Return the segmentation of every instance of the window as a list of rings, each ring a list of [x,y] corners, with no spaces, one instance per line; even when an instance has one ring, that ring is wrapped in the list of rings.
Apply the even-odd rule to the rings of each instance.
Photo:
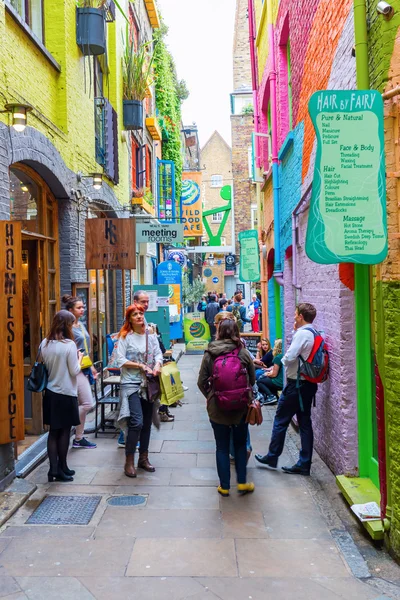
[[[291,65],[291,58],[290,41],[288,40],[286,48],[287,66],[287,92],[288,96],[289,116],[289,129],[292,129],[292,88]]]
[[[131,171],[132,183],[132,187],[135,188],[137,187],[137,159],[138,145],[134,139],[132,137],[131,158]]]
[[[223,218],[223,213],[221,212],[219,212],[212,215],[212,222],[215,223],[219,223],[221,222]]]
[[[44,41],[43,28],[43,0],[10,0],[10,4],[30,28],[37,38],[42,42]]]
[[[234,115],[240,115],[247,111],[249,106],[253,107],[253,98],[251,94],[231,94],[231,113]]]
[[[96,161],[104,167],[105,174],[117,185],[119,181],[118,139],[118,119],[117,114],[108,100],[103,97],[95,97],[95,141]]]
[[[211,187],[218,188],[223,186],[223,176],[221,175],[212,175],[211,178]]]
[[[258,227],[258,215],[257,206],[253,205],[251,207],[251,228],[253,229],[257,229]]]

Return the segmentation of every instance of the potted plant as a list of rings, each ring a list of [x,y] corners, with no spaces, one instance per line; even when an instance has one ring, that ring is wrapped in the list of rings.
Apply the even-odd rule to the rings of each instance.
[[[152,42],[141,44],[135,53],[134,40],[125,44],[125,51],[123,57],[123,120],[125,129],[130,130],[137,130],[143,128],[143,100],[145,99],[149,87],[152,83],[152,69],[153,57],[149,53],[149,47]]]
[[[90,55],[100,55],[106,53],[106,14],[107,0],[77,0],[77,21],[76,34],[77,44],[85,56]]]

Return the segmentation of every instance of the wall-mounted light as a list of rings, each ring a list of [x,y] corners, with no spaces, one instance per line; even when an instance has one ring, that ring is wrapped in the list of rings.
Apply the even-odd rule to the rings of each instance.
[[[21,181],[20,183],[20,187],[22,192],[29,192],[29,188],[30,184]]]
[[[386,20],[390,20],[393,18],[394,14],[394,9],[390,4],[385,1],[379,1],[377,5],[377,11],[378,13],[383,15],[383,16]]]
[[[86,176],[85,177],[82,173],[78,172],[77,175],[77,181],[80,182],[85,178],[92,178],[93,180],[93,184],[94,189],[98,190],[101,189],[103,183],[102,174],[100,173],[93,173]]]
[[[212,254],[210,254],[208,258],[208,263],[210,266],[214,266],[214,255]]]
[[[15,103],[9,103],[5,105],[5,109],[0,112],[3,113],[10,113],[12,120],[11,126],[18,132],[23,132],[27,124],[27,113],[32,110],[32,106],[27,104]]]
[[[98,173],[94,174],[93,175],[93,185],[94,189],[99,190],[102,186],[103,182],[102,178],[102,174]]]

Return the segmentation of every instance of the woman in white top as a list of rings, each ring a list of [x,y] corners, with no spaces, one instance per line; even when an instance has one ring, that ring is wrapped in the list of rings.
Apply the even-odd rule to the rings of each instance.
[[[93,449],[97,447],[96,443],[88,440],[83,436],[84,432],[86,416],[93,406],[93,399],[91,387],[98,375],[96,369],[92,365],[86,368],[83,367],[77,377],[78,395],[78,401],[80,424],[76,427],[75,436],[72,447],[80,449]],[[90,337],[88,331],[80,320],[83,316],[85,311],[85,307],[81,298],[76,296],[64,295],[62,299],[66,309],[74,316],[73,330],[74,339],[78,349],[84,352],[84,356],[90,358]]]
[[[74,318],[72,314],[65,310],[61,310],[55,316],[50,330],[47,336],[40,345],[40,351],[48,372],[48,381],[43,400],[43,423],[50,426],[47,445],[50,467],[48,474],[49,483],[54,480],[72,481],[74,472],[67,468],[67,455],[69,444],[71,427],[79,424],[79,417],[77,395],[77,376],[80,372],[83,353],[79,352],[75,343],[72,328]]]
[[[126,310],[125,322],[119,333],[117,364],[121,370],[121,390],[119,422],[121,429],[128,429],[125,449],[126,459],[124,471],[127,477],[136,477],[136,471],[134,465],[134,455],[137,444],[140,438],[140,450],[138,467],[152,473],[156,469],[149,463],[148,454],[152,420],[153,404],[147,400],[146,387],[146,372],[155,376],[160,375],[163,358],[156,335],[145,332],[144,308],[138,304],[133,304]]]

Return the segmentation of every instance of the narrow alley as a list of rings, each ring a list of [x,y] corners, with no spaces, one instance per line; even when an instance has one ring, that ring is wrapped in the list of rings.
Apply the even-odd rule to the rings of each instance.
[[[4,526],[0,535],[0,597],[9,600],[109,600],[113,598],[219,600],[335,600],[339,598],[351,600],[383,600],[392,597],[382,593],[371,578],[367,565],[330,505],[321,501],[321,492],[313,478],[286,475],[281,471],[272,471],[256,466],[253,453],[265,451],[269,440],[275,407],[263,407],[264,424],[251,428],[253,454],[249,461],[248,480],[254,481],[256,488],[254,494],[241,497],[237,496],[234,484],[229,498],[219,497],[216,488],[218,484],[215,463],[215,444],[202,397],[196,384],[201,357],[184,355],[179,363],[182,376],[188,387],[183,405],[174,409],[175,422],[161,424],[160,432],[152,431],[150,450],[156,472],[152,474],[139,469],[137,480],[128,479],[123,473],[124,451],[117,447],[117,438],[111,435],[98,436],[98,448],[92,451],[71,449],[69,461],[76,474],[72,483],[47,483],[48,461],[32,472],[28,479],[37,485],[37,490],[26,503]],[[83,510],[85,500],[92,499],[96,508],[87,525],[60,525],[28,524],[32,514],[46,496],[79,498],[78,510]],[[297,452],[295,441],[298,435],[291,432],[280,465],[291,464]],[[143,498],[144,503],[137,506],[110,506],[110,500],[132,496]]]

